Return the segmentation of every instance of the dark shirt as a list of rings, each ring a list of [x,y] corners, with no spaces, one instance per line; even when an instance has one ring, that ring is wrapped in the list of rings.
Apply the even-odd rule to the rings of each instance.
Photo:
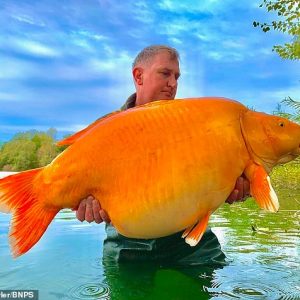
[[[224,264],[225,256],[222,251],[218,240],[215,234],[208,227],[201,240],[196,246],[192,247],[186,243],[184,239],[181,238],[182,232],[176,233],[172,235],[155,239],[138,239],[128,238],[118,233],[113,226],[106,224],[106,231],[107,237],[104,242],[104,259],[111,259],[118,262],[130,261],[134,262],[143,261],[157,262],[161,264],[182,265],[191,265]],[[130,108],[135,107],[136,95],[134,92],[127,100],[121,108],[122,111]]]
[[[130,96],[128,98],[125,103],[124,103],[120,109],[121,111],[124,110],[135,107],[136,99],[136,93],[135,93]]]

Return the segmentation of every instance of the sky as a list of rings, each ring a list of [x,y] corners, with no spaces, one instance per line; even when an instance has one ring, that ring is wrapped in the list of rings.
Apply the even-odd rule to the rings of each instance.
[[[134,91],[131,69],[132,61],[141,49],[152,44],[166,44],[175,48],[179,51],[181,58],[180,62],[181,74],[178,87],[177,98],[212,96],[228,97],[239,101],[256,110],[272,113],[283,98],[290,96],[296,100],[300,98],[300,62],[281,59],[272,49],[273,45],[290,41],[287,37],[278,32],[264,33],[252,25],[253,21],[271,21],[276,17],[258,6],[263,1],[235,0],[127,0],[0,0],[0,142],[8,141],[15,133],[33,129],[44,130],[55,127],[58,131],[58,137],[68,133],[80,130],[101,116],[119,108]]]

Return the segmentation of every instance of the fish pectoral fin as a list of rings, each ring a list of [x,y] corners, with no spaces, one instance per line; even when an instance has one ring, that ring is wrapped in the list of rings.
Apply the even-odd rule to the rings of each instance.
[[[262,166],[253,163],[246,168],[244,172],[250,183],[250,191],[252,196],[254,197],[260,208],[267,210],[271,212],[277,212],[279,208],[278,198],[271,184],[270,179],[267,173]]]
[[[194,228],[192,228],[185,239],[185,242],[191,246],[196,246],[201,239],[203,235],[206,230],[208,223],[210,215],[210,213],[207,213],[197,224]],[[187,231],[189,228],[186,230]]]

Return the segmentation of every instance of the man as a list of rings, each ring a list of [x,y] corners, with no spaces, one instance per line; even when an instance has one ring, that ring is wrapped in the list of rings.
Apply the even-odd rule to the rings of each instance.
[[[106,225],[107,238],[104,244],[104,254],[118,261],[131,260],[137,260],[168,261],[181,264],[200,264],[214,262],[224,259],[224,256],[220,249],[220,246],[215,236],[209,228],[202,238],[201,242],[195,247],[191,247],[185,243],[184,239],[181,239],[181,232],[164,238],[144,240],[138,239],[131,239],[124,237],[117,233],[111,225]],[[175,49],[167,46],[149,46],[142,50],[137,56],[133,63],[132,73],[136,90],[135,94],[131,95],[123,106],[122,110],[128,109],[133,107],[157,100],[170,100],[174,99],[177,91],[178,80],[180,76],[179,59],[179,54]],[[104,210],[101,209],[99,202],[91,195],[81,201],[76,214],[79,221],[84,221],[100,223],[103,221],[110,223],[109,217]],[[243,199],[249,192],[249,182],[241,177],[237,181],[235,188],[227,200],[229,204]]]

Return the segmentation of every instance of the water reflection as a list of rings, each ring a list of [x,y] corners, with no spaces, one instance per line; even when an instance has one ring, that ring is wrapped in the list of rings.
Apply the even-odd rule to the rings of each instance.
[[[179,267],[168,267],[150,263],[141,263],[136,264],[128,263],[115,263],[114,261],[104,260],[103,263],[104,268],[105,280],[110,289],[110,299],[125,299],[129,300],[142,299],[208,299],[212,298],[207,291],[211,288],[215,272],[218,268],[222,268],[223,266]]]
[[[263,213],[253,201],[223,207],[211,218],[210,225],[220,241],[222,249],[227,257],[227,265],[223,266],[204,265],[196,267],[184,267],[162,264],[144,263],[118,264],[102,258],[103,242],[105,235],[103,227],[96,224],[79,223],[75,218],[74,213],[66,210],[59,213],[41,240],[30,252],[16,260],[12,259],[7,239],[10,216],[0,214],[0,289],[39,289],[41,299],[129,299],[182,299],[186,300],[199,299],[300,299],[300,216],[299,191],[283,191],[278,191],[281,207],[277,214]]]

